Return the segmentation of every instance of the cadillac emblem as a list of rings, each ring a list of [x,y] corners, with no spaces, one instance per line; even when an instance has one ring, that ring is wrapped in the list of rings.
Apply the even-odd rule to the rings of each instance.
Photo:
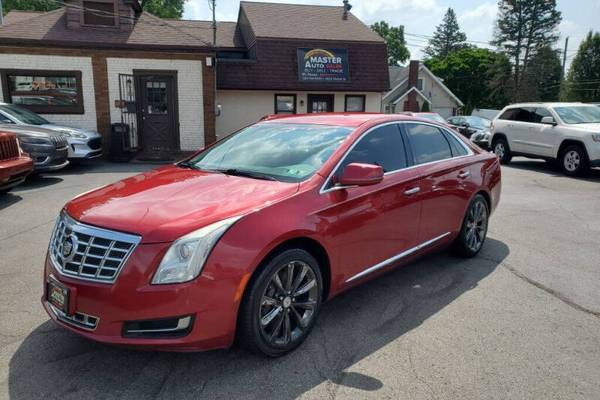
[[[77,238],[75,235],[71,234],[63,240],[62,247],[62,256],[65,263],[71,261],[73,257],[77,250]]]

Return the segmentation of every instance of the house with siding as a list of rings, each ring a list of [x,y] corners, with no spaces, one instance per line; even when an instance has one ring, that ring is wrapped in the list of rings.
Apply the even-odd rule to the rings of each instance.
[[[408,66],[389,66],[389,72],[391,89],[382,97],[382,108],[385,113],[396,113],[405,111],[416,112],[422,111],[425,104],[430,111],[438,113],[445,118],[456,115],[464,104],[454,93],[446,87],[441,79],[433,74],[423,63],[417,60],[411,60]]]
[[[343,6],[323,6],[241,2],[237,22],[216,22],[216,43],[213,43],[213,24],[209,21],[161,19],[142,10],[137,0],[65,0],[65,7],[49,12],[10,11],[0,29],[0,101],[18,104],[42,115],[50,121],[97,131],[103,135],[105,151],[109,149],[112,124],[123,123],[129,130],[127,145],[142,158],[164,158],[203,147],[269,114],[333,111],[380,111],[382,94],[389,89],[386,46],[383,40]]]

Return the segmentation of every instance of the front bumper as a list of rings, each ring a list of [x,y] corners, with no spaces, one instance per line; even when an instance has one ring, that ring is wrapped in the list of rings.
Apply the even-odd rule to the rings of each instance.
[[[228,347],[233,343],[237,313],[236,298],[239,281],[232,278],[217,279],[201,275],[188,283],[165,285],[150,285],[155,268],[148,266],[157,266],[170,244],[139,244],[129,258],[113,284],[86,281],[63,275],[54,265],[50,257],[46,258],[44,279],[44,294],[41,300],[45,309],[52,319],[60,325],[76,333],[96,341],[112,344],[169,351],[200,351]],[[124,325],[133,321],[143,321],[174,318],[180,316],[192,316],[190,329],[185,336],[175,337],[150,337],[146,336],[132,337],[124,333]],[[65,318],[56,312],[47,301],[47,287],[46,283],[50,278],[69,288],[72,296],[69,302],[69,311],[74,321]],[[84,315],[96,320],[93,329],[77,322],[82,320]]]
[[[0,190],[6,190],[23,182],[33,169],[33,163],[30,157],[20,157],[9,160],[4,160],[0,161]]]
[[[57,170],[63,168],[69,164],[67,159],[68,151],[68,147],[58,148],[52,145],[40,144],[29,144],[21,143],[23,150],[33,159],[35,172],[44,172]]]
[[[79,160],[92,159],[97,158],[102,156],[102,149],[101,136],[85,139],[81,139],[69,137],[68,141],[69,145],[68,154],[68,159],[75,159]]]

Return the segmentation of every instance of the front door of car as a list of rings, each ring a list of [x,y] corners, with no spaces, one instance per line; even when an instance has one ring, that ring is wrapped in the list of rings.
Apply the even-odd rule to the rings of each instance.
[[[396,123],[378,127],[365,134],[343,160],[332,176],[323,193],[325,205],[318,217],[329,222],[326,234],[330,239],[329,246],[336,249],[335,253],[339,255],[336,264],[343,267],[342,276],[333,279],[340,279],[344,282],[371,267],[391,258],[416,245],[420,213],[419,197],[411,194],[419,185],[419,176],[416,168],[407,168],[408,160],[403,137]],[[349,187],[341,189],[335,186],[335,182],[340,176],[345,166],[355,162],[381,165],[385,174],[382,182],[373,185]]]
[[[468,154],[468,150],[455,138],[449,132],[445,132],[436,126],[418,123],[406,123],[402,125],[406,131],[410,144],[415,164],[419,165],[418,170],[421,177],[419,197],[421,201],[421,219],[417,242],[420,244],[441,238],[460,229],[472,188],[470,181],[471,170],[465,163],[465,158],[461,157]]]
[[[549,157],[554,157],[554,149],[557,144],[558,138],[555,126],[541,123],[542,117],[553,117],[551,113],[545,108],[535,108],[532,113],[532,124],[527,133],[526,140],[532,154]]]

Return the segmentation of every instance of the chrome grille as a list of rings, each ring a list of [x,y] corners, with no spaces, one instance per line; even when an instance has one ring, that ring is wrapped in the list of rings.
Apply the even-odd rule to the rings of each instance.
[[[4,135],[0,136],[0,160],[3,160],[15,158],[19,156],[19,151],[16,136],[11,134],[9,135]]]
[[[58,219],[50,242],[49,253],[54,264],[59,273],[79,279],[110,283],[114,282],[118,274],[140,240],[140,236],[113,231],[82,224],[74,220],[63,212]]]
[[[68,146],[68,143],[66,137],[61,135],[55,135],[57,136],[52,136],[51,139],[56,149],[62,149]]]

